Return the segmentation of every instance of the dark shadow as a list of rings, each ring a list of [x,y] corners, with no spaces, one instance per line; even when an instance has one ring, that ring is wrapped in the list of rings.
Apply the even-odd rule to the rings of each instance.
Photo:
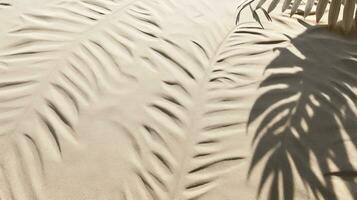
[[[255,148],[250,166],[249,175],[255,170],[258,164],[263,164],[263,170],[258,191],[259,196],[264,188],[269,188],[268,199],[273,200],[283,199],[288,200],[295,200],[296,187],[293,183],[299,179],[303,182],[305,189],[311,191],[316,199],[336,200],[338,193],[332,182],[333,177],[338,177],[353,197],[357,199],[356,185],[357,171],[352,164],[350,151],[356,151],[357,143],[357,96],[356,92],[357,84],[357,37],[343,36],[329,31],[323,27],[311,27],[306,32],[291,40],[291,48],[278,48],[279,56],[268,65],[266,71],[276,69],[276,73],[271,74],[260,84],[260,88],[269,89],[257,99],[250,114],[248,125],[257,124],[253,141]],[[299,56],[291,49],[296,49],[304,56]],[[282,199],[279,193],[285,195]],[[317,163],[313,169],[313,163]]]

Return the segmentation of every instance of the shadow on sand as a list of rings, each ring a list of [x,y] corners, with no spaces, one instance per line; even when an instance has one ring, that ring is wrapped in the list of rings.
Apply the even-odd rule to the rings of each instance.
[[[270,63],[265,70],[275,71],[260,84],[260,89],[268,89],[256,101],[251,111],[248,124],[258,121],[253,141],[255,148],[249,171],[249,175],[255,170],[258,163],[264,163],[258,191],[259,196],[264,188],[268,188],[268,199],[273,200],[281,199],[292,200],[296,198],[296,180],[300,179],[306,189],[313,194],[313,199],[335,200],[340,195],[333,183],[333,179],[340,179],[339,184],[346,187],[352,197],[357,200],[357,171],[350,157],[356,155],[357,139],[357,97],[356,93],[357,83],[357,37],[346,37],[330,32],[324,27],[310,27],[307,31],[297,37],[290,40],[291,46],[287,48],[278,48],[279,56]],[[301,52],[300,56],[295,52]]]

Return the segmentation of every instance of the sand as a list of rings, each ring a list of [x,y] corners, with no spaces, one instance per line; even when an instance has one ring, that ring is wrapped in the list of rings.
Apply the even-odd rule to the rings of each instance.
[[[246,11],[239,24],[235,25],[236,7],[240,2],[233,0],[0,0],[0,200],[243,200],[266,199],[304,200],[311,199],[342,200],[357,199],[357,38],[329,31],[325,26],[313,24],[314,16],[309,16],[304,23],[301,16],[287,17],[277,11],[272,14],[273,23],[262,18],[263,30]]]

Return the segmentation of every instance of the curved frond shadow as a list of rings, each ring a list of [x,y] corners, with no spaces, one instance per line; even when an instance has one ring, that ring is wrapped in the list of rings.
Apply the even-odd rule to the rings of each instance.
[[[325,199],[332,200],[340,198],[333,179],[337,177],[350,193],[353,198],[357,200],[356,184],[353,180],[357,172],[351,159],[351,154],[355,153],[357,145],[357,96],[356,92],[357,82],[357,38],[347,38],[330,32],[322,27],[312,27],[298,37],[291,39],[291,45],[287,48],[277,48],[279,55],[266,67],[265,72],[269,74],[261,84],[259,89],[265,91],[256,101],[250,114],[248,125],[256,124],[255,133],[253,141],[254,151],[249,171],[250,176],[260,163],[264,163],[257,195],[261,195],[264,188],[268,188],[268,199],[274,200],[279,199],[291,200],[295,199],[296,188],[295,184],[299,179],[303,184],[305,189],[317,199]]]

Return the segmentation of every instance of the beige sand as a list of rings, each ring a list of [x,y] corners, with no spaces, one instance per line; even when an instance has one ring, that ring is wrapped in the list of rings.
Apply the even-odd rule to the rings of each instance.
[[[229,0],[0,0],[0,200],[245,200],[264,199],[315,199],[340,200],[357,199],[357,37],[346,37],[330,32],[324,26],[312,26],[313,16],[308,17],[307,23],[283,16],[278,12],[273,15],[273,23],[264,22],[265,29],[259,29],[251,16],[245,13],[239,26],[234,25],[237,1]]]

